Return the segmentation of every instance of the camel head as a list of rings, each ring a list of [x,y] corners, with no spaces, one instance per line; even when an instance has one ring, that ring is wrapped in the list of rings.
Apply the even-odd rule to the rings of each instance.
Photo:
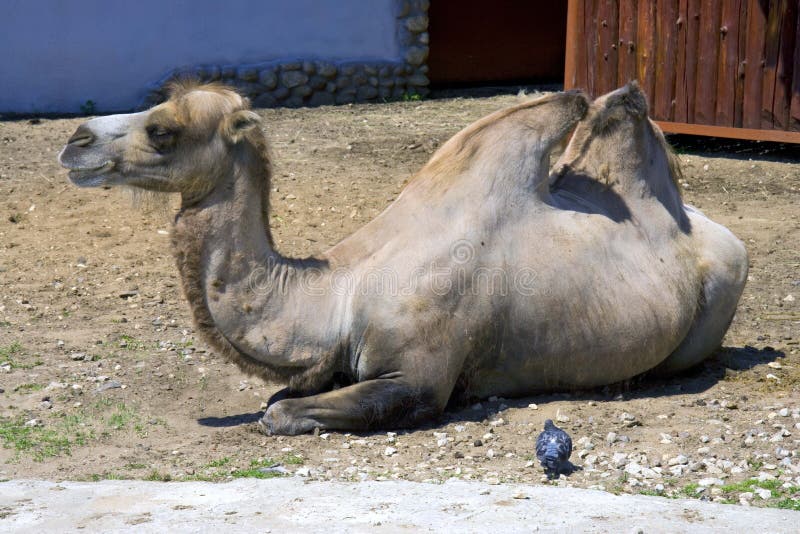
[[[178,192],[195,199],[203,197],[215,188],[224,177],[231,176],[230,170],[236,157],[259,161],[267,166],[265,141],[259,129],[260,117],[250,110],[248,102],[233,90],[220,86],[183,82],[172,85],[169,100],[144,112],[97,117],[79,126],[59,155],[59,162],[70,171],[69,178],[76,186],[87,187],[125,185],[158,192]]]

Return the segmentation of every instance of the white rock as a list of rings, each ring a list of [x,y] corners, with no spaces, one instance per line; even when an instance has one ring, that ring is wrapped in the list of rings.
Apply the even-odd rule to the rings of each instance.
[[[534,403],[530,403],[528,406],[528,408],[534,410],[538,410],[538,405]]]
[[[384,451],[384,456],[388,456],[386,457],[392,456],[398,452],[396,448],[392,447],[386,447],[386,449]]]
[[[790,414],[790,412],[788,408],[783,408],[778,411],[778,415],[779,415],[782,417],[788,417]]]
[[[606,442],[609,443],[613,443],[615,442],[617,438],[617,434],[614,432],[609,432],[606,437]]]
[[[724,481],[718,478],[703,478],[698,481],[698,485],[704,487],[715,485],[719,486],[724,485]]]
[[[771,498],[772,494],[772,492],[768,489],[760,488],[756,488],[755,490],[754,488],[754,493],[764,500]]]
[[[679,465],[684,465],[688,464],[688,458],[684,455],[679,455],[673,458],[672,458],[668,461],[668,465],[670,466]]]
[[[628,463],[627,454],[618,452],[613,454],[611,462],[614,466],[619,468],[624,466]]]
[[[635,462],[631,462],[626,465],[624,471],[632,475],[636,475],[641,473],[643,468],[642,467],[642,466]]]

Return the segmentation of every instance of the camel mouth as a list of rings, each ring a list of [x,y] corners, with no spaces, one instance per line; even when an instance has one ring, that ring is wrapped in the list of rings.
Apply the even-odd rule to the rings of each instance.
[[[105,175],[115,168],[115,162],[109,161],[99,167],[89,168],[76,168],[70,169],[68,175],[71,182],[80,187],[92,187],[102,185],[106,180]]]

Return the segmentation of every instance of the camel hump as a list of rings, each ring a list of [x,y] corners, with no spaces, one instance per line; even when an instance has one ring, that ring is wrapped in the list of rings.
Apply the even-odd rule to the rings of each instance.
[[[507,175],[514,180],[540,182],[546,179],[548,162],[546,157],[567,135],[586,114],[590,105],[587,96],[580,91],[573,90],[545,95],[498,111],[469,125],[454,136],[440,148],[418,174],[416,179],[434,178],[438,180],[453,179],[470,169],[491,169],[490,175],[496,178]]]

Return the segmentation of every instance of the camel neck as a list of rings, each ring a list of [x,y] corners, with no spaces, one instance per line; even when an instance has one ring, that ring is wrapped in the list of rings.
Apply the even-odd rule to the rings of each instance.
[[[323,262],[282,257],[274,248],[267,224],[267,180],[255,177],[243,166],[233,168],[233,179],[219,186],[200,202],[182,207],[173,231],[173,242],[186,296],[190,302],[196,323],[204,338],[218,350],[224,351],[247,372],[260,374],[265,378],[289,383],[299,388],[312,387],[319,373],[319,366],[331,359],[330,353],[319,350],[332,325],[323,323],[326,331],[319,330],[321,322],[307,315],[329,311],[334,318],[333,305],[323,295],[304,290],[304,277],[311,270],[316,282],[326,270]]]

